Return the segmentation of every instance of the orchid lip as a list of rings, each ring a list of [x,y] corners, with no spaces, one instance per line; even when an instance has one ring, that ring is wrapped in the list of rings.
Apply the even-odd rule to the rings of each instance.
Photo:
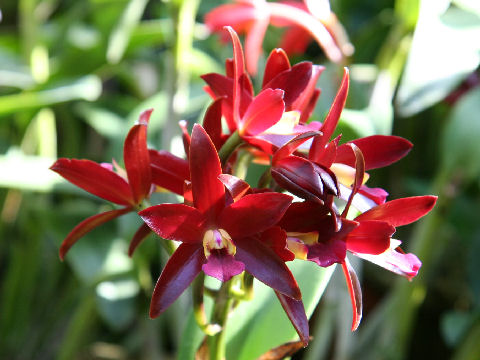
[[[229,255],[235,256],[236,251],[236,247],[233,243],[231,236],[223,229],[212,229],[206,231],[203,238],[203,244],[205,256],[207,259],[211,254],[212,250],[218,250],[225,249]]]

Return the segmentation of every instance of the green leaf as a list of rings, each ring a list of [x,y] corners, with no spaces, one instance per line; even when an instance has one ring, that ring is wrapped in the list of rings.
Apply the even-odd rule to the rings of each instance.
[[[463,79],[477,68],[480,62],[480,17],[474,13],[455,7],[448,8],[449,1],[422,1],[419,19],[414,35],[410,52],[397,97],[397,104],[399,112],[405,116],[410,116],[438,102],[451,92]]]
[[[227,349],[228,359],[246,360],[255,359],[270,349],[297,338],[296,332],[280,304],[272,289],[257,280],[254,286],[254,300],[242,302],[234,311],[227,324]],[[307,315],[309,318],[319,301],[335,267],[321,268],[312,262],[298,261],[291,263],[289,267],[297,280],[302,291],[302,297]]]
[[[443,137],[442,148],[443,170],[450,174],[454,172],[458,175],[462,175],[468,179],[475,179],[480,173],[480,143],[479,139],[480,129],[480,121],[478,121],[478,114],[480,114],[480,88],[477,87],[462,97],[455,105],[449,117],[448,123],[444,130]]]

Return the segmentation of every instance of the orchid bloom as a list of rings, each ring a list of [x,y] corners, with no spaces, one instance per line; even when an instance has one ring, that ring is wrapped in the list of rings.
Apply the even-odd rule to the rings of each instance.
[[[288,195],[276,193],[262,193],[246,195],[231,204],[226,205],[225,187],[220,178],[222,171],[220,161],[214,145],[205,130],[199,125],[195,125],[192,132],[189,159],[193,206],[182,204],[161,204],[142,210],[139,214],[149,227],[163,238],[178,241],[182,243],[168,261],[158,280],[153,294],[150,311],[151,317],[155,317],[162,313],[190,284],[200,271],[222,281],[227,281],[232,277],[246,271],[278,292],[297,301],[301,296],[297,283],[280,257],[270,248],[254,236],[271,228],[284,214],[293,199]]]
[[[150,157],[147,147],[147,125],[153,109],[149,109],[140,115],[138,123],[133,126],[125,139],[124,148],[124,156],[125,170],[121,169],[117,172],[113,171],[114,166],[110,164],[101,164],[88,160],[83,160],[60,158],[49,168],[58,173],[68,181],[94,195],[118,205],[122,208],[101,213],[85,219],[72,230],[63,241],[59,251],[60,258],[63,259],[68,251],[76,242],[80,238],[95,228],[126,213],[137,210],[141,206],[144,199],[148,199],[152,189]],[[143,223],[134,236],[132,243],[137,243],[147,236],[150,231]]]
[[[203,124],[205,129],[212,139],[218,150],[236,130],[243,141],[264,152],[264,156],[270,155],[279,147],[298,134],[312,130],[318,130],[322,124],[317,122],[305,123],[312,112],[320,91],[314,87],[324,67],[305,62],[291,66],[287,56],[283,50],[277,49],[272,52],[267,61],[263,82],[262,91],[255,97],[250,79],[245,71],[243,50],[237,35],[232,28],[226,27],[232,39],[234,54],[233,60],[226,62],[226,76],[214,73],[201,76],[208,84],[206,90],[215,100],[206,113]],[[222,134],[221,117],[225,118],[230,134]]]
[[[247,54],[247,70],[254,76],[257,72],[257,63],[262,50],[262,42],[269,24],[276,26],[285,26],[289,28],[282,43],[292,52],[303,51],[310,38],[315,39],[330,60],[339,63],[345,55],[351,55],[353,49],[346,36],[343,28],[331,11],[326,0],[322,1],[324,5],[321,10],[313,1],[306,1],[306,5],[294,1],[282,2],[268,2],[264,0],[238,0],[231,4],[227,4],[217,7],[206,15],[205,22],[212,32],[222,31],[224,26],[231,25],[238,33],[246,33],[245,45]],[[293,46],[294,38],[297,46]]]

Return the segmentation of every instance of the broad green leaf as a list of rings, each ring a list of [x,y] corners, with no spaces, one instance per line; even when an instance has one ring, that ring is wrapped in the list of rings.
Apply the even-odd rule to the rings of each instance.
[[[250,301],[242,302],[234,311],[227,324],[227,353],[228,359],[247,360],[255,359],[267,351],[286,342],[297,339],[298,335],[293,327],[275,295],[273,290],[259,281],[255,281],[254,289],[255,297]],[[302,292],[302,296],[307,316],[310,317],[319,301],[335,267],[322,268],[311,262],[297,260],[289,266],[298,282]]]
[[[455,105],[449,117],[448,124],[444,129],[442,147],[443,170],[450,174],[454,172],[462,175],[468,179],[472,179],[476,177],[480,174],[480,143],[479,139],[480,129],[480,121],[478,121],[478,114],[480,114],[480,88],[478,87],[462,97]]]
[[[434,104],[444,98],[450,92],[468,75],[477,68],[480,62],[480,16],[462,9],[454,7],[448,8],[449,1],[428,1],[424,0],[421,4],[419,18],[412,42],[411,49],[398,93],[397,104],[399,112],[405,116],[412,115]]]

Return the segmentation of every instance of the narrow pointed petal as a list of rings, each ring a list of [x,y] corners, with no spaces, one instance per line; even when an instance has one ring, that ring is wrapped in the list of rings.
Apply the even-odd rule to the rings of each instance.
[[[270,82],[273,78],[282,72],[291,68],[290,63],[287,55],[284,50],[280,48],[275,48],[270,54],[266,62],[265,68],[262,85],[262,89],[264,89],[266,84]]]
[[[388,223],[383,221],[371,220],[360,221],[360,225],[349,234],[347,238],[347,249],[352,252],[376,255],[381,254],[389,248],[391,236],[395,233],[395,228]]]
[[[240,135],[249,135],[253,136],[263,132],[277,123],[281,118],[285,109],[285,105],[283,99],[284,91],[279,89],[265,89],[256,96],[248,107],[239,124],[239,131]]]
[[[182,204],[162,204],[153,206],[139,212],[139,214],[146,224],[156,233],[161,237],[166,239],[179,241],[189,243],[201,243],[203,237],[205,217],[195,208]]]
[[[156,185],[166,189],[179,195],[183,195],[183,188],[185,180],[189,180],[190,176],[189,164],[187,160],[178,157],[165,150],[161,150],[159,151],[150,149],[149,153],[151,164],[152,182]]]
[[[231,38],[233,47],[234,63],[234,74],[233,81],[234,79],[233,92],[233,116],[235,123],[240,124],[240,113],[241,91],[241,84],[240,82],[245,72],[244,57],[243,50],[238,36],[231,26],[227,26],[224,28],[228,31]]]
[[[348,92],[349,84],[349,70],[345,66],[342,82],[330,109],[326,117],[321,130],[323,133],[324,143],[326,144],[333,134],[337,126],[342,111],[345,105],[346,100]]]
[[[234,276],[239,274],[243,272],[245,268],[244,264],[241,262],[236,260],[232,255],[216,251],[213,251],[208,258],[206,263],[201,267],[204,273],[221,281],[225,282],[229,280]]]
[[[379,220],[384,221],[395,227],[409,224],[417,220],[427,214],[435,205],[437,198],[436,196],[418,196],[414,197],[403,198],[390,201],[375,207],[364,213],[359,215],[355,220],[357,221],[370,220]]]
[[[178,124],[182,132],[182,141],[184,146],[184,150],[187,157],[188,159],[191,140],[190,136],[188,132],[188,126],[187,121],[183,120],[180,120]]]
[[[260,193],[247,195],[224,209],[221,213],[218,220],[218,227],[226,230],[230,235],[233,238],[250,236],[264,231],[278,222],[287,210],[293,199],[290,195],[275,193]]]
[[[381,254],[377,255],[363,254],[359,253],[355,253],[355,255],[363,259],[371,262],[388,270],[397,274],[405,277],[411,281],[417,274],[422,264],[415,254],[409,253],[405,254],[397,251],[393,248],[391,248]],[[392,242],[396,240],[392,240]]]
[[[134,235],[130,243],[128,251],[128,255],[131,257],[136,249],[140,244],[148,235],[152,233],[151,229],[150,228],[147,224],[143,223],[138,229]]]
[[[269,24],[269,19],[268,12],[262,11],[257,10],[257,16],[256,21],[253,22],[249,28],[245,38],[246,67],[249,73],[253,76],[257,74],[257,66],[259,58],[263,51],[262,46],[266,31]]]
[[[355,164],[355,158],[352,153],[348,148],[348,144],[353,143],[362,150],[365,160],[365,170],[375,169],[387,166],[399,160],[408,154],[414,144],[403,138],[395,136],[374,135],[367,137],[361,138],[342,145],[338,147],[335,162],[343,163],[352,166]]]
[[[309,341],[309,327],[308,320],[302,300],[295,300],[276,291],[275,292],[282,306],[303,343],[304,347],[308,345]]]
[[[362,301],[362,294],[360,284],[358,278],[355,271],[346,258],[342,265],[342,269],[344,273],[348,289],[350,296],[352,307],[353,317],[352,322],[351,331],[355,331],[358,327],[360,323],[362,316],[362,310],[363,306]]]
[[[275,165],[279,161],[285,158],[290,155],[302,144],[313,137],[322,134],[317,131],[308,131],[298,135],[294,138],[289,141],[279,149],[275,153],[272,160],[272,164]]]
[[[354,181],[352,186],[352,190],[342,215],[345,218],[347,214],[354,197],[363,183],[365,174],[365,161],[362,152],[355,144],[352,143],[348,145],[355,158],[355,174]]]
[[[208,135],[209,135],[217,150],[219,150],[223,143],[222,138],[222,104],[223,98],[219,98],[210,105],[207,110],[204,117],[203,122],[203,126]]]
[[[245,195],[251,191],[250,185],[243,180],[232,175],[226,174],[220,174],[219,179],[224,185],[230,194],[234,202],[238,201]]]
[[[220,161],[214,145],[205,130],[199,125],[195,123],[192,133],[190,152],[190,168],[194,206],[209,219],[213,221],[224,206],[225,204],[225,193],[224,186],[218,177],[222,172]]]
[[[253,238],[242,238],[234,241],[237,248],[236,259],[245,264],[245,270],[251,274],[256,278],[275,290],[287,296],[297,300],[301,300],[301,293],[297,283],[289,269],[285,264],[270,248]]]
[[[135,205],[130,187],[125,180],[114,172],[93,161],[61,158],[56,161],[49,169],[53,170],[70,182],[90,193],[104,199],[120,205]]]
[[[90,217],[84,220],[75,227],[67,236],[63,241],[59,250],[59,256],[62,261],[68,251],[79,239],[92,230],[97,227],[115,218],[127,213],[133,209],[130,207],[125,207],[127,208],[118,209],[98,214]]]
[[[156,284],[152,297],[150,309],[150,317],[154,318],[158,316],[168,308],[184,291],[191,283],[199,273],[205,260],[202,245],[181,244],[169,259]]]
[[[148,197],[151,189],[151,174],[149,153],[147,147],[147,125],[153,109],[150,109],[143,112],[140,116],[138,123],[132,127],[125,140],[124,147],[124,158],[125,166],[128,177],[128,181],[132,190],[133,197],[136,204],[139,204],[143,199]]]
[[[301,62],[279,74],[262,88],[281,89],[285,91],[284,101],[287,108],[289,108],[299,97],[306,89],[312,76],[312,62]]]

